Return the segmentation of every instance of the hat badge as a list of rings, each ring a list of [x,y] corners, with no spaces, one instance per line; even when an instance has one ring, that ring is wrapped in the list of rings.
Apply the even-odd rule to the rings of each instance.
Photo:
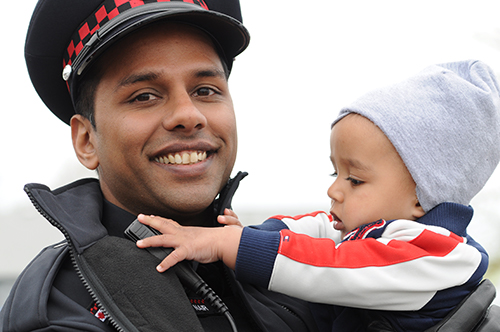
[[[67,81],[71,75],[72,71],[72,68],[69,64],[65,66],[62,72],[62,77],[64,81]]]

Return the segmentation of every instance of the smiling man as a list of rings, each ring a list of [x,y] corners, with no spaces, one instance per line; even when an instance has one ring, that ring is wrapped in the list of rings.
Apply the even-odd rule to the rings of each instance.
[[[82,115],[75,115],[71,121],[75,149],[81,162],[89,169],[98,169],[104,196],[112,203],[134,214],[144,211],[149,214],[168,214],[180,219],[186,224],[204,224],[206,218],[202,215],[228,180],[236,158],[236,128],[235,117],[227,79],[222,63],[209,37],[194,27],[181,24],[160,22],[124,38],[101,57],[94,71],[106,70],[95,91],[95,125]]]
[[[124,231],[139,213],[153,214],[175,219],[184,225],[217,226],[216,217],[227,207],[244,173],[230,179],[237,148],[236,122],[228,82],[233,60],[249,44],[249,35],[242,22],[238,0],[225,1],[87,0],[40,0],[33,14],[27,36],[25,54],[31,80],[41,98],[52,112],[71,127],[72,141],[77,157],[84,166],[97,172],[99,179],[83,179],[53,191],[41,184],[28,184],[25,190],[38,211],[65,235],[65,241],[44,249],[23,272],[14,286],[0,314],[1,331],[232,331],[236,325],[238,331],[315,331],[316,327],[304,302],[238,282],[233,272],[220,262],[209,264],[192,264],[198,273],[226,304],[234,320],[233,325],[212,305],[180,281],[175,272],[156,273],[157,258],[125,238]]]

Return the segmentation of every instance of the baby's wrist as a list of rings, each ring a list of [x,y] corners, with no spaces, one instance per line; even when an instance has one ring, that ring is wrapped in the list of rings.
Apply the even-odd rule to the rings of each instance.
[[[239,226],[225,226],[223,231],[222,238],[219,239],[219,255],[221,260],[229,267],[234,270],[240,241],[243,228]]]

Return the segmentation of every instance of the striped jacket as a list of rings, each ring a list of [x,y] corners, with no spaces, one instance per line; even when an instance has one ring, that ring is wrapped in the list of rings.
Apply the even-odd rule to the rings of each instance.
[[[236,266],[237,277],[244,281],[264,286],[271,290],[316,303],[314,310],[321,331],[366,331],[361,315],[369,315],[368,321],[374,321],[374,316],[390,323],[396,331],[422,331],[436,324],[460,302],[482,279],[488,265],[488,256],[484,249],[467,234],[466,229],[471,220],[473,208],[453,203],[442,203],[416,221],[405,220],[377,221],[362,226],[352,231],[340,242],[338,231],[333,229],[331,217],[322,211],[294,217],[284,216],[275,216],[258,226],[245,227],[242,235]]]

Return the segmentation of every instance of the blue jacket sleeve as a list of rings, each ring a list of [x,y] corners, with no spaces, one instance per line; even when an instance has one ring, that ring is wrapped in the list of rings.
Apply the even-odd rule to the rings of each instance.
[[[280,242],[280,234],[279,230],[274,231],[270,231],[249,227],[245,227],[242,232],[235,269],[236,276],[240,281],[249,283],[267,288],[269,283]]]

